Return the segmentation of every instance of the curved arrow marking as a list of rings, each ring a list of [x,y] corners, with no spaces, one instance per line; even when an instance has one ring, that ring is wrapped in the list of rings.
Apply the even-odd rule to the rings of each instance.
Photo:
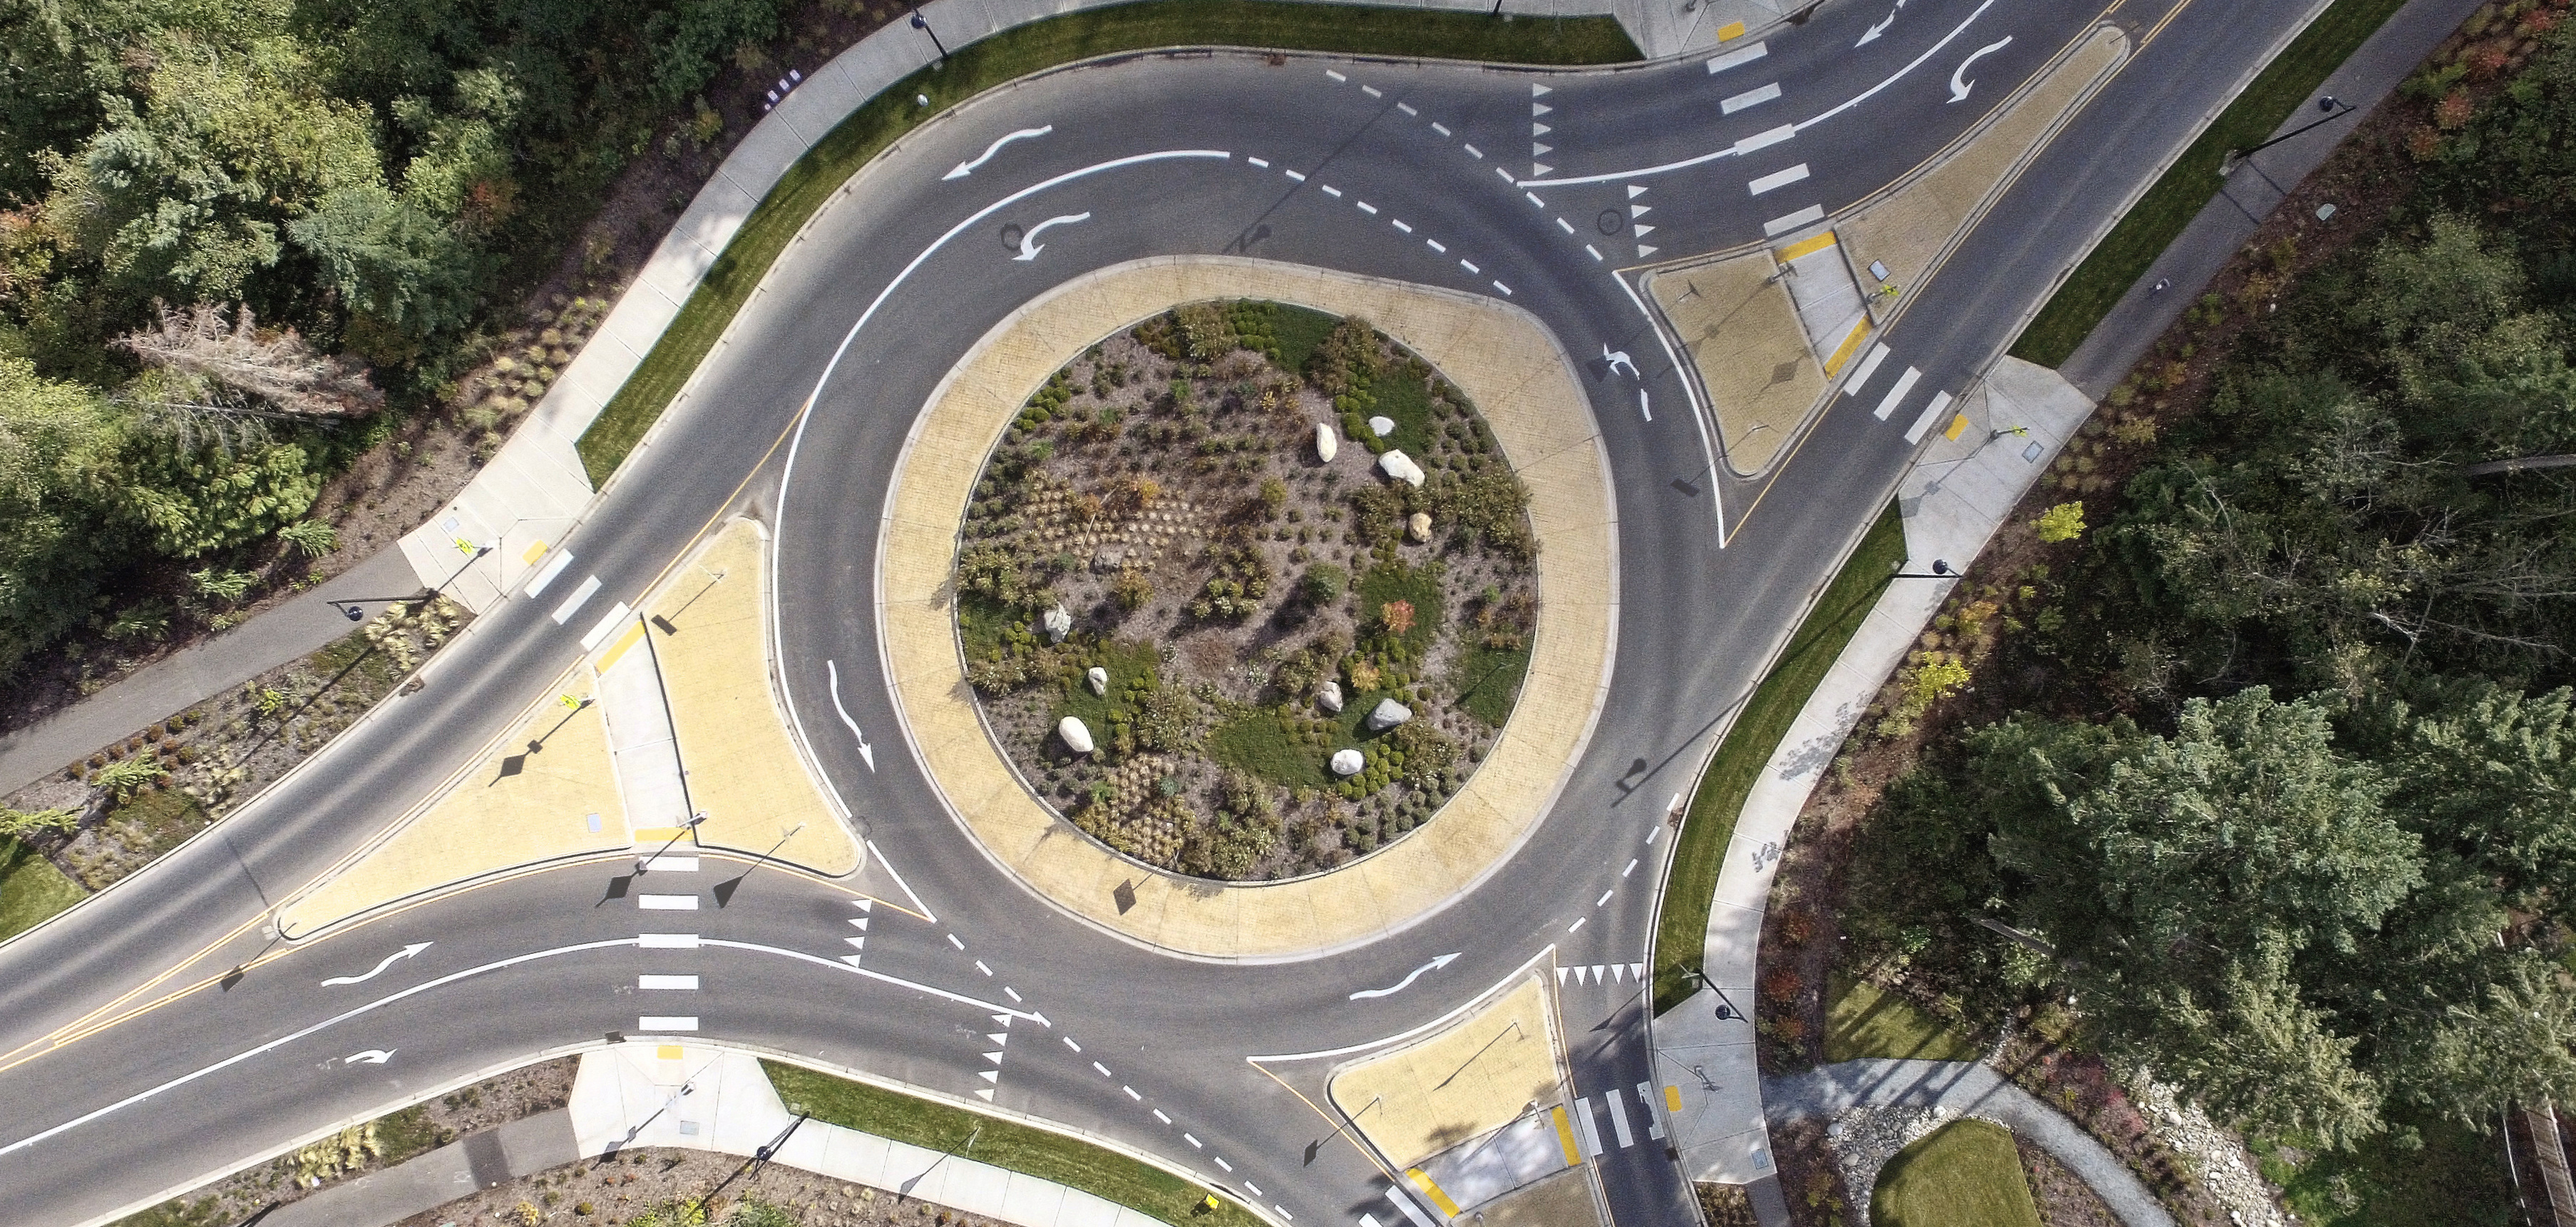
[[[827,660],[831,697],[835,708],[841,720],[857,739],[859,751],[870,771],[874,773],[873,749],[866,741],[860,727],[846,710],[837,691],[837,667],[835,661]]]
[[[1041,127],[1015,131],[997,139],[978,157],[960,164],[943,176],[943,181],[951,181],[966,177],[995,157],[1003,146],[1014,141],[1043,136],[1052,133],[1052,124]]]
[[[2013,41],[2012,36],[2007,36],[1999,41],[1983,46],[1964,59],[1954,71],[1949,83],[1951,95],[1948,101],[1953,103],[1966,99],[1975,82],[1963,78],[1968,68],[1979,59],[2004,48]]]
[[[1092,215],[1088,211],[1080,214],[1058,216],[1047,219],[1028,229],[1022,236],[1020,254],[1012,258],[1017,261],[1033,261],[1044,247],[1034,241],[1037,234],[1051,227],[1087,221]]]
[[[343,1059],[344,1064],[368,1064],[381,1065],[386,1063],[397,1050],[370,1049],[353,1054]]]
[[[396,953],[388,955],[371,970],[361,975],[326,979],[319,983],[323,986],[337,986],[358,984],[371,980],[382,973],[395,962],[413,957],[431,946],[433,942],[421,942],[408,945]]]
[[[1350,995],[1349,1000],[1357,1000],[1386,997],[1402,991],[1428,972],[1445,966],[1459,957],[1459,953],[1455,952],[1439,956],[1408,974],[1403,980],[1388,988],[1354,992]]]

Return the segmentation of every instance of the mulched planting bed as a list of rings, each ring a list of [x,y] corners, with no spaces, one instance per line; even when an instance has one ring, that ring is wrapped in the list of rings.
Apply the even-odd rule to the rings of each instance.
[[[1112,848],[1154,867],[1223,880],[1272,880],[1331,868],[1412,832],[1460,787],[1509,715],[1529,659],[1537,596],[1526,494],[1473,405],[1423,361],[1365,324],[1280,304],[1235,301],[1186,305],[1103,341],[1052,377],[1025,407],[991,456],[967,513],[957,579],[959,636],[987,726],[1046,806]],[[1395,449],[1420,467],[1421,486],[1387,476],[1380,454]],[[1412,713],[1388,729],[1371,729],[1369,717],[1387,699]],[[1081,721],[1094,749],[1077,753],[1060,732],[1067,716]],[[1345,777],[1330,762],[1340,750],[1358,751],[1364,769]],[[1319,456],[1318,423],[1337,440],[1332,461]]]

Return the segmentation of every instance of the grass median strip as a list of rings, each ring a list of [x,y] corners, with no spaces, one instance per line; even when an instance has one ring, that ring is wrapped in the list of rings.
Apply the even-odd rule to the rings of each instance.
[[[1065,1135],[764,1059],[761,1064],[789,1111],[806,1113],[819,1120],[1065,1185],[1168,1222],[1191,1227],[1259,1227],[1261,1220],[1233,1201],[1220,1197],[1217,1210],[1205,1210],[1206,1189],[1162,1169]]]
[[[1953,1122],[1907,1146],[1882,1169],[1877,1181],[1870,1218],[1884,1227],[2041,1227],[2041,1220],[2028,1188],[2010,1131],[1979,1118]]]
[[[1142,0],[1129,4],[1065,15],[1014,28],[955,50],[943,66],[921,70],[860,106],[793,165],[752,212],[657,343],[583,435],[577,446],[593,486],[604,483],[684,385],[787,243],[840,185],[892,142],[928,118],[984,90],[1051,67],[1097,56],[1163,47],[1221,45],[1566,66],[1628,62],[1642,57],[1612,17],[1493,20],[1484,14],[1300,3],[1293,0]]]
[[[27,930],[76,903],[88,893],[37,851],[15,839],[0,837],[0,941]]]
[[[2064,363],[2107,313],[2224,185],[2219,170],[2228,151],[2257,146],[2304,104],[2316,88],[2402,5],[2405,0],[2338,0],[2291,43],[2211,125],[2121,219],[2051,299],[2015,343],[2011,355],[2052,369]],[[2337,140],[2329,131],[2313,139]]]
[[[1900,516],[1893,502],[1883,512],[1794,635],[1780,659],[1749,698],[1693,793],[1668,877],[1654,946],[1656,1010],[1666,1009],[1696,991],[1712,897],[1738,814],[1759,774],[1829,668],[1860,627],[1906,552]]]

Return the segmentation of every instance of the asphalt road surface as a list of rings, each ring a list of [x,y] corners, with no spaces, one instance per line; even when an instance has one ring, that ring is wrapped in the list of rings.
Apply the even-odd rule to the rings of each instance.
[[[1932,157],[2100,18],[2099,10],[2021,0],[1831,0],[1802,25],[1768,32],[1763,56],[1712,72],[1708,55],[1612,70],[1562,71],[1206,52],[1126,56],[1042,75],[960,106],[869,167],[774,271],[689,400],[632,459],[567,546],[615,599],[636,598],[715,516],[747,507],[776,528],[781,673],[811,746],[876,850],[936,920],[875,907],[862,971],[844,964],[854,885],[710,858],[708,872],[633,880],[623,857],[483,883],[305,943],[278,940],[268,910],[431,792],[577,659],[579,626],[554,626],[547,602],[505,601],[430,666],[421,692],[393,700],[262,799],[102,897],[0,952],[0,1206],[14,1223],[77,1224],[268,1154],[323,1125],[388,1111],[436,1087],[635,1027],[640,1013],[694,1014],[705,1038],[818,1057],[959,1098],[991,1087],[996,1105],[1148,1151],[1293,1222],[1395,1221],[1382,1172],[1314,1108],[1323,1060],[1249,1061],[1359,1045],[1430,1022],[1536,958],[1578,965],[1644,963],[1668,840],[1655,835],[1714,734],[1912,458],[1902,431],[1932,394],[1970,384],[2094,233],[2310,10],[2309,0],[2120,5],[2108,13],[2145,46],[2025,173],[1883,339],[1921,382],[1887,421],[1847,397],[1761,482],[1736,479],[1621,266],[1759,242],[1773,218],[1845,208]],[[1067,916],[993,867],[897,742],[872,611],[878,519],[909,426],[952,363],[1017,305],[1087,270],[1169,253],[1242,253],[1502,297],[1539,318],[1575,358],[1625,350],[1638,370],[1582,370],[1615,476],[1622,599],[1612,696],[1559,801],[1527,845],[1482,885],[1411,928],[1355,950],[1282,965],[1186,959],[1143,948]],[[1632,978],[1563,990],[1577,1092],[1595,1098],[1651,1080],[1643,987]],[[1693,1223],[1683,1174],[1642,1132],[1598,1161],[1619,1224]],[[694,914],[638,913],[638,894],[679,891],[703,900]],[[638,995],[641,972],[699,974],[699,992]],[[829,711],[837,699],[880,747],[872,769]],[[942,177],[1012,131],[1046,126],[957,180]],[[696,949],[638,948],[653,931],[696,932]],[[1453,952],[1401,993],[1350,1000]]]

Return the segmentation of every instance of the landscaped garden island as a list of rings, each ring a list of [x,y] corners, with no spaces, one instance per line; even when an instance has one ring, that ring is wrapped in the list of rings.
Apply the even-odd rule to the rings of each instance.
[[[1527,494],[1473,406],[1437,371],[1366,324],[1283,304],[1234,300],[1185,305],[1102,341],[1051,377],[1004,432],[972,493],[958,557],[955,610],[966,671],[988,730],[1044,805],[1108,847],[1158,869],[1230,881],[1274,880],[1330,869],[1420,828],[1476,767],[1510,714],[1529,660],[1538,596]]]

